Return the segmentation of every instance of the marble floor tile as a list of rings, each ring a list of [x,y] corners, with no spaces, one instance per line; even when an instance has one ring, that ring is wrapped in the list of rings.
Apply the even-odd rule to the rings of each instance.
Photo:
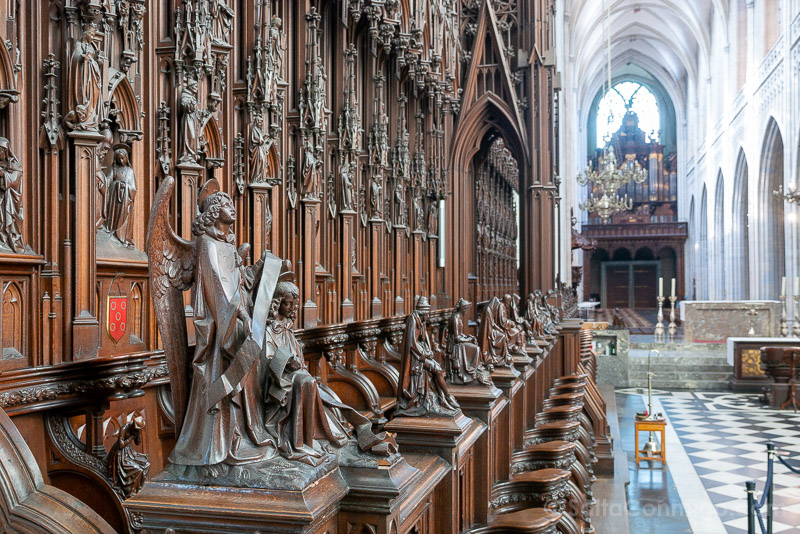
[[[766,444],[772,440],[781,454],[795,458],[800,468],[800,414],[767,409],[761,406],[759,396],[716,392],[660,392],[654,399],[654,410],[662,409],[668,419],[668,430],[674,441],[667,440],[667,466],[650,468],[648,463],[642,462],[635,473],[632,466],[629,500],[640,500],[637,521],[631,521],[631,532],[685,532],[738,534],[747,532],[747,508],[746,481],[756,480],[756,497],[761,498],[767,472]],[[775,515],[773,532],[800,532],[800,477],[776,461],[773,468]],[[642,409],[647,396],[636,401],[636,392],[631,389],[616,396],[619,405],[626,398],[632,408]],[[618,410],[623,441],[633,437],[632,421],[623,421],[635,411],[624,414]],[[666,500],[670,512],[664,508],[664,497],[670,492],[673,482],[680,500],[681,513],[676,513],[674,496]],[[646,518],[642,512],[654,506],[663,512]],[[685,483],[694,476],[696,488]],[[690,530],[685,530],[688,521]]]

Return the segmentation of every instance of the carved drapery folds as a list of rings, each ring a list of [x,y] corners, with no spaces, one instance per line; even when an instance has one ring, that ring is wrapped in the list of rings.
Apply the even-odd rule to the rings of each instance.
[[[26,246],[22,233],[22,225],[24,217],[24,210],[22,201],[23,195],[23,170],[19,161],[12,151],[7,138],[0,136],[0,247],[17,253],[24,252]]]
[[[107,17],[112,14],[108,11],[111,6],[94,0],[79,2],[65,9],[69,32],[72,36],[68,75],[70,91],[67,106],[70,111],[63,117],[69,129],[87,131],[97,131],[101,121],[107,114],[104,104],[106,100],[103,84],[106,77],[107,66],[104,61],[106,43]]]

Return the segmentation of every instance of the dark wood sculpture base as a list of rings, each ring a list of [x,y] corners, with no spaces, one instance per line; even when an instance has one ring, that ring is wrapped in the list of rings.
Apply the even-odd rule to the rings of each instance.
[[[437,493],[449,508],[439,515],[435,531],[445,534],[455,534],[461,530],[460,526],[477,524],[477,507],[476,492],[473,473],[482,466],[476,465],[475,447],[477,443],[486,432],[487,426],[482,421],[470,418],[460,412],[454,416],[397,417],[385,426],[385,430],[396,435],[396,441],[404,455],[409,452],[436,455],[445,460],[451,467],[450,471],[437,489]]]
[[[285,487],[281,489],[264,489],[205,486],[176,482],[154,480],[145,484],[138,494],[123,504],[130,514],[132,527],[154,533],[165,532],[168,528],[175,532],[199,532],[212,533],[258,531],[277,531],[289,533],[321,533],[336,529],[338,503],[346,494],[348,489],[339,469],[334,468],[303,489]]]

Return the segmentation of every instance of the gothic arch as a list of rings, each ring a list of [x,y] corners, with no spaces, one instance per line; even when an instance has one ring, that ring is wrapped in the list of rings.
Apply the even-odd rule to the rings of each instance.
[[[696,276],[698,279],[698,298],[701,300],[708,300],[709,296],[709,264],[708,241],[708,197],[706,184],[704,184],[701,197],[698,227],[698,238],[699,246],[696,261]]]
[[[731,299],[742,300],[749,298],[749,255],[749,219],[748,196],[748,164],[744,150],[740,148],[736,162],[733,190],[732,205],[732,219],[730,223],[731,230],[729,244],[730,244],[728,256],[730,260],[729,272],[728,294]]]
[[[687,265],[690,266],[690,274],[692,282],[691,288],[687,287],[687,292],[692,300],[696,298],[696,280],[697,272],[696,259],[699,243],[697,239],[695,215],[695,198],[692,194],[690,201],[688,224],[687,257]]]
[[[725,268],[726,234],[724,200],[724,177],[720,168],[717,177],[714,204],[714,210],[713,259],[713,273],[714,291],[712,297],[718,300],[725,299],[727,295],[726,288]]]
[[[110,101],[116,104],[116,120],[121,130],[126,131],[133,131],[137,132],[141,130],[139,105],[136,99],[132,86],[126,76],[121,71],[117,71],[112,74],[111,79]]]
[[[513,158],[517,161],[519,172],[519,191],[524,191],[528,182],[526,171],[529,167],[527,144],[513,112],[503,100],[493,93],[485,93],[468,109],[463,110],[456,128],[452,145],[454,149],[450,157],[450,167],[453,171],[452,176],[452,206],[462,206],[475,201],[475,174],[473,168],[474,160],[481,150],[485,150],[493,139],[501,137]],[[451,221],[452,226],[451,233],[452,237],[447,245],[454,254],[456,249],[472,243],[468,251],[460,251],[466,265],[475,265],[477,258],[477,250],[473,230],[476,226],[476,214],[471,210],[466,210],[461,213],[462,218],[458,221]],[[518,226],[520,231],[520,274],[525,268],[525,258],[526,254],[524,222],[519,220],[519,214],[524,212],[524,195],[519,196]],[[467,280],[452,280],[447,283],[454,285],[456,294],[473,294],[476,288],[467,288]]]
[[[758,223],[754,253],[757,260],[753,265],[754,275],[753,298],[776,298],[780,291],[780,282],[785,273],[785,264],[784,203],[783,199],[773,194],[773,191],[782,189],[784,184],[784,148],[783,137],[776,121],[770,117],[762,146],[757,193],[757,202],[756,219]]]

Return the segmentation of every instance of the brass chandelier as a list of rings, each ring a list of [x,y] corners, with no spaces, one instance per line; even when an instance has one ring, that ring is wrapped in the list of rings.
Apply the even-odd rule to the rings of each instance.
[[[616,193],[618,189],[631,181],[642,184],[647,178],[647,173],[636,160],[635,154],[625,154],[625,162],[618,168],[616,156],[611,140],[607,140],[600,166],[600,172],[595,171],[590,160],[583,174],[578,173],[577,180],[580,185],[584,186],[591,182],[596,186],[587,199],[579,204],[579,209],[591,212],[595,212],[601,217],[603,224],[607,224],[614,213],[631,210],[633,206],[632,199],[628,198],[627,193],[622,199]],[[612,87],[611,70],[611,39],[610,24],[611,6],[609,2],[604,26],[607,33],[607,69],[606,73],[608,77],[607,91],[611,91]],[[596,196],[595,192],[599,192],[600,196]],[[604,93],[606,91],[604,78]]]
[[[604,149],[604,155],[601,162],[599,172],[594,169],[591,160],[584,173],[577,176],[578,183],[582,186],[592,183],[596,186],[588,198],[579,204],[579,209],[591,212],[596,212],[604,224],[608,223],[613,214],[622,211],[632,210],[632,201],[627,194],[622,198],[616,194],[617,190],[631,181],[638,184],[644,182],[648,175],[638,162],[633,154],[625,155],[625,161],[621,166],[617,166],[616,156],[610,142]],[[598,197],[595,192],[599,193]]]

